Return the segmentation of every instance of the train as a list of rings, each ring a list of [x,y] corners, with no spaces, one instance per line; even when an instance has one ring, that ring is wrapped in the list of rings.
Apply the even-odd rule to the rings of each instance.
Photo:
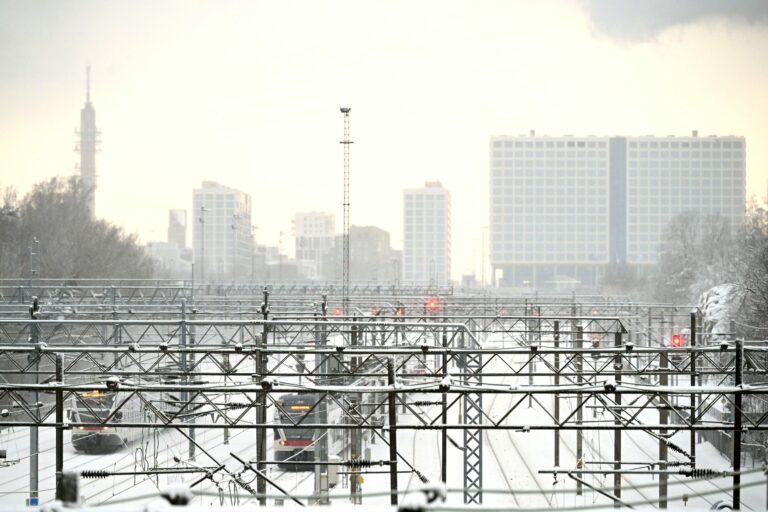
[[[148,431],[143,428],[133,428],[121,427],[119,423],[136,423],[157,421],[148,407],[137,395],[127,392],[103,390],[94,390],[81,393],[71,399],[70,408],[68,412],[69,420],[74,423],[98,423],[110,417],[109,426],[77,426],[72,429],[71,434],[72,444],[76,451],[91,454],[99,454],[115,452],[133,442],[142,438]],[[116,406],[120,409],[115,411]]]
[[[278,425],[290,425],[300,421],[307,424],[326,423],[332,424],[341,423],[342,417],[342,410],[328,398],[317,404],[323,394],[315,393],[293,393],[283,395],[276,401],[275,422],[277,426],[274,430],[274,458],[280,468],[298,470],[310,470],[309,466],[291,463],[311,461],[315,460],[315,450],[322,435],[324,437],[323,442],[327,444],[329,456],[342,456],[346,444],[344,438],[345,432],[337,429],[328,429],[324,434],[320,434],[321,430],[312,428],[302,429],[288,429],[282,428]]]

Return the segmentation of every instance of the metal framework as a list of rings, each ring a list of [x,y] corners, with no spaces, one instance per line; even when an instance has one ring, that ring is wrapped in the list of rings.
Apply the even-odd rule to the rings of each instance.
[[[350,168],[349,161],[351,140],[350,139],[350,114],[351,108],[347,107],[341,107],[340,110],[343,115],[344,128],[343,129],[343,139],[341,143],[343,146],[343,226],[342,283],[342,310],[345,314],[349,313],[350,259]]]
[[[279,410],[277,395],[287,392],[313,392],[322,396],[317,406],[339,407],[345,419],[339,423],[296,421],[285,429],[334,429],[371,432],[386,442],[391,439],[383,426],[393,403],[417,414],[418,424],[388,421],[388,431],[427,430],[445,437],[458,430],[463,433],[465,503],[482,503],[483,432],[493,430],[524,431],[612,431],[618,434],[613,457],[614,475],[622,470],[620,438],[623,432],[638,432],[657,440],[665,462],[667,450],[677,453],[689,467],[697,469],[694,434],[723,431],[732,435],[734,484],[739,481],[742,445],[761,444],[747,441],[768,431],[768,410],[759,403],[768,386],[760,383],[768,369],[768,349],[731,339],[709,343],[695,332],[695,314],[691,319],[693,344],[680,349],[662,343],[671,325],[682,325],[684,314],[662,305],[603,304],[587,312],[572,302],[551,300],[539,303],[512,300],[487,303],[459,297],[443,299],[441,315],[416,316],[423,303],[419,296],[405,299],[414,316],[398,316],[392,303],[380,314],[350,318],[326,316],[327,304],[310,310],[289,298],[283,305],[285,318],[269,314],[281,304],[265,292],[259,317],[250,300],[243,307],[248,320],[203,320],[183,306],[179,313],[151,303],[137,308],[149,315],[172,315],[167,319],[138,319],[117,307],[109,320],[78,319],[60,320],[0,320],[0,403],[10,405],[14,413],[0,420],[0,426],[62,429],[113,425],[175,429],[190,440],[190,449],[204,450],[194,439],[195,429],[255,429],[259,436],[255,473],[264,472],[266,457],[267,409]],[[63,401],[80,401],[82,392],[108,389],[99,377],[117,377],[126,399],[99,422],[65,422],[60,416]],[[138,400],[153,414],[150,420],[131,423],[118,421],[117,414],[131,398]],[[482,407],[484,396],[509,396],[509,404],[491,417]],[[515,419],[525,403],[542,411],[544,419],[533,424]],[[669,440],[672,432],[690,432],[691,447],[678,446]],[[395,460],[423,478],[423,471],[394,448]],[[55,399],[48,395],[50,384],[31,384],[27,378],[32,375],[40,381],[60,380]],[[225,308],[231,301],[200,301],[206,308]],[[258,476],[255,495],[264,495],[268,481]],[[620,503],[621,481],[616,478],[613,496]],[[660,473],[660,504],[667,476]],[[359,299],[360,308],[381,302]],[[604,417],[591,418],[595,407],[604,412]],[[157,399],[168,392],[180,398]]]

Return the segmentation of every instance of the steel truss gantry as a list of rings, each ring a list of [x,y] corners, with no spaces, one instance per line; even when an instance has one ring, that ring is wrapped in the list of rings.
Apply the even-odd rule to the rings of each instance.
[[[279,320],[226,321],[171,320],[165,321],[0,321],[0,371],[11,384],[0,384],[0,403],[13,403],[17,412],[11,419],[0,419],[0,425],[67,428],[118,424],[114,413],[98,423],[63,423],[52,419],[56,404],[35,405],[27,393],[50,391],[52,386],[14,383],[14,375],[50,374],[57,355],[63,357],[63,384],[56,386],[64,398],[77,401],[83,391],[107,389],[107,383],[78,384],[99,375],[121,377],[120,390],[142,401],[154,414],[152,421],[119,425],[173,428],[269,428],[270,423],[245,421],[250,411],[275,407],[276,393],[309,391],[322,394],[321,403],[332,403],[346,412],[346,422],[337,424],[308,423],[301,420],[284,428],[379,429],[389,396],[394,394],[401,405],[418,410],[421,424],[389,426],[396,430],[464,431],[466,502],[482,501],[482,432],[486,430],[603,430],[644,432],[687,457],[691,452],[672,444],[660,432],[719,430],[735,432],[734,442],[741,439],[742,426],[757,432],[768,430],[768,413],[756,415],[739,404],[767,391],[765,385],[738,385],[742,376],[765,375],[768,359],[764,347],[727,343],[681,349],[640,346],[625,341],[622,323],[617,319],[594,317],[483,318],[472,321],[473,330],[460,323],[383,319],[295,321]],[[550,413],[538,425],[515,422],[515,413],[526,400],[549,412],[547,400],[567,400],[573,407],[561,418]],[[481,408],[483,395],[510,395],[510,404],[492,418]],[[737,413],[734,420],[704,421],[709,411],[725,402]],[[507,383],[505,379],[556,377],[561,385]],[[588,333],[603,337],[613,336],[616,343],[581,349]],[[663,410],[670,414],[671,422],[644,423],[642,413]],[[604,408],[607,419],[583,421],[589,403]],[[415,405],[418,395],[444,397],[440,408]],[[171,408],[157,406],[157,393],[181,393]],[[365,411],[350,407],[349,393],[367,395]],[[657,385],[661,379],[692,378],[689,385]],[[395,385],[387,385],[387,361],[394,361]],[[445,422],[448,415],[461,408],[463,422]],[[340,386],[332,382],[354,382],[364,378],[366,385]],[[550,327],[558,332],[558,348],[547,334]],[[151,374],[166,381],[140,382]],[[189,424],[189,415],[197,415],[196,424]],[[320,332],[328,344],[317,344]],[[478,343],[477,332],[489,334]],[[358,342],[350,346],[353,331]],[[532,330],[542,339],[531,338]]]

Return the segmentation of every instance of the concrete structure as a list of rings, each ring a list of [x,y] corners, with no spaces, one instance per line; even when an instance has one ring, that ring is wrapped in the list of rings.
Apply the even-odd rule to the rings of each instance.
[[[320,280],[323,255],[334,246],[335,217],[332,213],[320,212],[295,213],[293,220],[293,232],[295,239],[295,257],[300,273],[310,280]]]
[[[186,210],[180,209],[173,209],[169,211],[168,237],[168,241],[176,244],[180,248],[182,249],[186,247],[187,215]]]
[[[95,156],[99,140],[95,120],[95,110],[90,100],[90,65],[86,70],[86,101],[80,113],[80,119],[79,140],[77,146],[80,157],[79,169],[80,173],[81,184],[85,193],[88,194],[88,209],[92,217],[95,217],[96,168],[95,163]]]
[[[405,189],[404,194],[404,236],[403,259],[403,281],[407,283],[416,283],[442,285],[448,285],[451,281],[451,200],[450,193],[438,182],[427,182],[423,188]]]
[[[591,287],[596,285],[603,270],[608,264],[648,266],[657,263],[664,230],[675,215],[690,210],[723,215],[736,227],[743,221],[745,206],[745,143],[742,137],[701,137],[695,132],[689,137],[559,137],[537,136],[533,132],[528,136],[501,136],[491,138],[490,205],[490,260],[494,275],[501,286],[568,287]]]
[[[193,234],[195,269],[196,278],[203,281],[248,280],[251,275],[253,252],[252,246],[253,242],[251,230],[251,198],[249,194],[211,181],[204,181],[201,188],[193,190],[193,211],[195,218]]]

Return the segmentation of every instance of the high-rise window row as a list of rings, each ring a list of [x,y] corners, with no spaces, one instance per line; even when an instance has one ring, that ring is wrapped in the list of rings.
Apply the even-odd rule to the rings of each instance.
[[[611,263],[644,265],[657,263],[665,229],[673,217],[687,210],[722,215],[735,227],[743,222],[745,206],[745,140],[741,137],[700,137],[695,133],[690,137],[588,137],[508,136],[492,137],[490,147],[490,242],[491,264],[502,286],[593,285],[604,267]]]

